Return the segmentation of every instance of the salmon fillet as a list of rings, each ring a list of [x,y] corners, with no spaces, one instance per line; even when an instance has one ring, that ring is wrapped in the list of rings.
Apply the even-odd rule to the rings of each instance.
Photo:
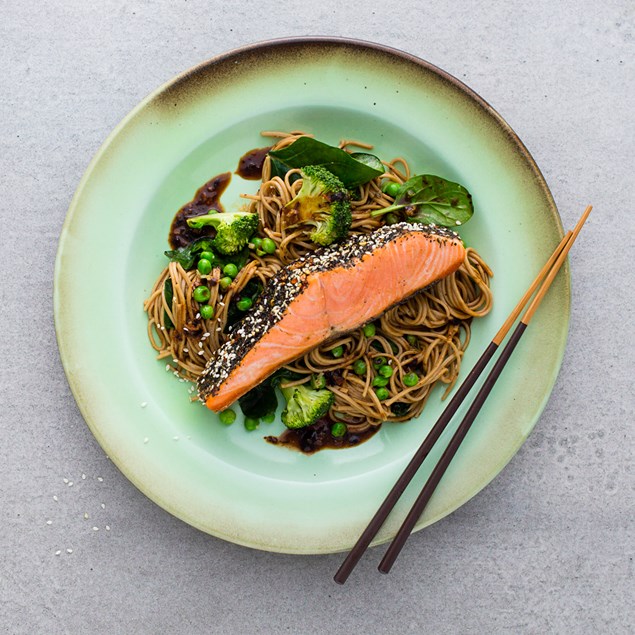
[[[211,410],[221,411],[284,365],[296,359],[329,339],[362,326],[410,296],[458,269],[464,259],[465,249],[458,235],[448,229],[417,224],[400,223],[384,227],[370,234],[356,235],[337,245],[319,250],[283,268],[272,278],[251,312],[241,321],[229,339],[209,362],[198,381],[199,397]]]

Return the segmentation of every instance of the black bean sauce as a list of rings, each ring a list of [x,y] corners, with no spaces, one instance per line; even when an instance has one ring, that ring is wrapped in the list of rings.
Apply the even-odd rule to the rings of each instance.
[[[251,150],[244,154],[240,159],[237,169],[235,173],[245,179],[252,180],[258,180],[262,178],[262,172],[264,161],[271,147],[270,145],[269,147],[257,148]]]
[[[220,201],[220,197],[228,185],[231,179],[231,173],[227,172],[214,177],[198,189],[193,199],[182,207],[176,214],[172,223],[168,239],[170,246],[174,249],[186,246],[194,240],[202,236],[215,235],[215,228],[208,226],[199,229],[195,229],[188,226],[186,219],[207,214],[211,210],[224,211]]]
[[[272,436],[264,437],[267,442],[277,445],[284,445],[292,449],[298,450],[306,454],[312,454],[323,449],[338,449],[351,447],[365,441],[373,436],[379,428],[375,427],[363,433],[359,434],[347,433],[341,437],[333,437],[330,431],[332,423],[329,419],[321,419],[311,426],[296,430],[287,429],[278,437]]]

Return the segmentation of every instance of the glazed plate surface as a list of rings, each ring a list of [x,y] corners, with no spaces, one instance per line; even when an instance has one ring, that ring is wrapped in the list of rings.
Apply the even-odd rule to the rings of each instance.
[[[440,413],[440,389],[435,392],[421,418],[408,423],[385,425],[372,439],[352,449],[323,451],[311,456],[267,444],[262,437],[282,431],[280,420],[248,434],[239,421],[227,428],[219,423],[216,415],[190,400],[186,387],[157,361],[147,339],[143,302],[166,261],[163,253],[172,216],[204,182],[220,172],[235,170],[241,154],[267,143],[259,134],[262,130],[303,130],[332,145],[342,138],[369,141],[383,160],[403,155],[416,173],[434,173],[464,184],[474,196],[475,216],[460,232],[467,245],[475,246],[493,269],[494,310],[474,324],[473,337],[460,376],[464,377],[563,235],[560,219],[543,177],[517,136],[489,105],[456,79],[415,57],[377,45],[343,39],[301,38],[252,45],[212,59],[170,81],[139,104],[110,135],[89,166],[72,201],[60,241],[55,274],[55,322],[62,360],[72,390],[86,422],[105,451],[133,484],[164,509],[205,532],[253,548],[290,553],[327,553],[350,548]],[[528,437],[549,397],[562,360],[568,331],[570,294],[569,270],[562,271],[436,492],[416,529],[433,523],[466,502],[495,477]],[[376,544],[391,539],[441,452],[434,451],[376,539]],[[222,201],[229,207],[241,192],[254,192],[258,183],[234,177]],[[451,426],[441,439],[446,442],[456,426]]]

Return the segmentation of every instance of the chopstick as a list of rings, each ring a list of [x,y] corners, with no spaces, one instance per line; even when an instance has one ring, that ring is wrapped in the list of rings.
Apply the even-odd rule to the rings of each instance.
[[[344,584],[408,485],[487,365],[525,306],[540,284],[562,254],[562,263],[570,247],[569,240],[574,240],[591,210],[590,205],[576,227],[577,233],[567,232],[549,259],[504,323],[467,376],[429,433],[420,446],[360,537],[343,562],[334,577],[335,583]],[[393,557],[398,556],[398,550]],[[410,532],[404,534],[406,538]]]
[[[565,260],[570,249],[578,236],[592,209],[588,206],[565,244],[533,300],[524,314],[486,379],[435,468],[423,488],[399,530],[384,555],[378,567],[380,572],[388,573],[417,522],[475,419],[480,411],[538,307],[542,301]]]

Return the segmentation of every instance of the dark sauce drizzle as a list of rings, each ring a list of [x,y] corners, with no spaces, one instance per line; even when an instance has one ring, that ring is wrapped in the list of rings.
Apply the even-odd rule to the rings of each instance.
[[[249,151],[240,158],[238,166],[235,173],[244,179],[251,180],[258,180],[262,178],[262,172],[264,161],[272,146],[267,146],[269,147],[256,148]]]
[[[227,172],[214,177],[198,189],[193,199],[182,207],[176,214],[172,223],[168,239],[170,246],[174,249],[186,246],[194,240],[203,236],[215,235],[214,227],[208,226],[199,229],[195,229],[188,226],[186,220],[190,218],[207,214],[212,209],[220,212],[224,211],[220,201],[220,197],[227,187],[231,179],[231,173]]]
[[[371,438],[380,427],[374,427],[363,433],[347,433],[341,437],[333,437],[329,429],[332,423],[329,419],[321,419],[311,426],[297,430],[287,429],[279,436],[265,436],[266,441],[275,445],[283,445],[306,454],[312,454],[323,449],[341,449],[357,445]]]

